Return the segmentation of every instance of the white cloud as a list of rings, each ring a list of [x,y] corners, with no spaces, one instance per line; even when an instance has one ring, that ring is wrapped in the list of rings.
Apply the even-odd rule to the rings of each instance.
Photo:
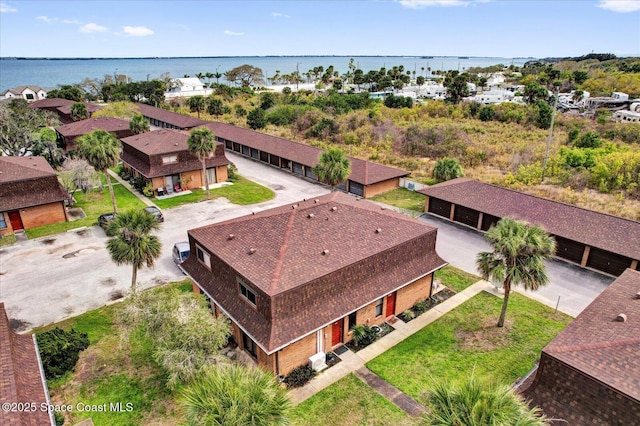
[[[243,36],[244,34],[245,33],[238,32],[234,32],[229,30],[225,30],[224,33],[225,35],[234,36]]]
[[[82,23],[76,19],[71,19],[73,20],[64,19],[66,20],[62,20],[61,22],[66,24],[81,25]]]
[[[155,34],[154,31],[146,27],[140,26],[141,27],[125,26],[123,28],[123,33],[128,36],[132,36],[139,37],[149,36]]]
[[[281,13],[277,12],[273,12],[272,15],[274,17],[280,17],[287,18],[291,18],[291,16]]]
[[[405,8],[414,9],[421,9],[427,7],[436,6],[451,7],[462,6],[466,6],[470,4],[470,1],[460,0],[393,0],[399,3]]]
[[[85,33],[94,33],[105,32],[109,29],[108,28],[94,23],[89,23],[80,27],[79,31]]]
[[[639,11],[640,9],[640,0],[600,0],[598,7],[611,11],[623,13]]]
[[[54,22],[58,20],[58,18],[50,18],[46,16],[37,16],[36,19],[42,21],[46,23],[50,23]]]
[[[4,3],[0,3],[0,13],[6,13],[13,12],[17,12],[18,10],[17,8],[7,5],[9,4]]]

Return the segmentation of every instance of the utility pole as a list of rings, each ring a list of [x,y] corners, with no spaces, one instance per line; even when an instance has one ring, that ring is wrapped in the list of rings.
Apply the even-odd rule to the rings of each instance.
[[[543,165],[541,180],[544,181],[545,177],[546,168],[547,166],[552,136],[554,124],[555,114],[557,109],[559,94],[559,87],[556,87],[555,101],[553,110],[549,133],[547,143]]]

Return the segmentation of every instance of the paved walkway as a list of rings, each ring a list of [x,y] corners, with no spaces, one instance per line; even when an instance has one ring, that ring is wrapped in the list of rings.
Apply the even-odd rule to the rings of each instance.
[[[426,326],[479,293],[485,291],[501,297],[501,295],[491,283],[481,280],[422,314],[408,323],[398,321],[392,325],[396,330],[383,337],[356,353],[349,351],[339,356],[341,362],[322,372],[303,387],[290,390],[289,395],[294,405],[298,404],[351,373],[366,368],[365,364]],[[383,390],[375,388],[379,392],[386,396]]]
[[[365,367],[355,370],[354,374],[363,381],[383,396],[408,414],[413,417],[418,417],[428,412],[426,408],[413,399],[396,388]]]

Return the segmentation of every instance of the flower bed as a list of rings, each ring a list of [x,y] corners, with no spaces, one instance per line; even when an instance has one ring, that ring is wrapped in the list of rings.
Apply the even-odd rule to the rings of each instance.
[[[371,326],[365,325],[360,325],[353,328],[354,338],[345,345],[352,351],[356,352],[366,347],[380,338],[393,331],[395,329],[390,325],[384,322],[383,324]]]
[[[425,299],[417,303],[409,309],[396,316],[404,322],[408,322],[442,302],[446,300],[452,296],[456,294],[456,292],[448,288],[445,288],[430,298]]]

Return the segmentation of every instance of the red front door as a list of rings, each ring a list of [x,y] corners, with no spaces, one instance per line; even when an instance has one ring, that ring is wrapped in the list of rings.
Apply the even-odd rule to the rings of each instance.
[[[396,292],[392,293],[387,296],[386,317],[390,316],[395,315],[395,308]]]
[[[16,211],[11,211],[8,213],[11,224],[13,231],[16,231],[24,229],[23,226],[19,211],[15,210]]]
[[[342,342],[342,337],[343,321],[341,318],[340,320],[333,323],[332,328],[332,346],[336,345]]]

